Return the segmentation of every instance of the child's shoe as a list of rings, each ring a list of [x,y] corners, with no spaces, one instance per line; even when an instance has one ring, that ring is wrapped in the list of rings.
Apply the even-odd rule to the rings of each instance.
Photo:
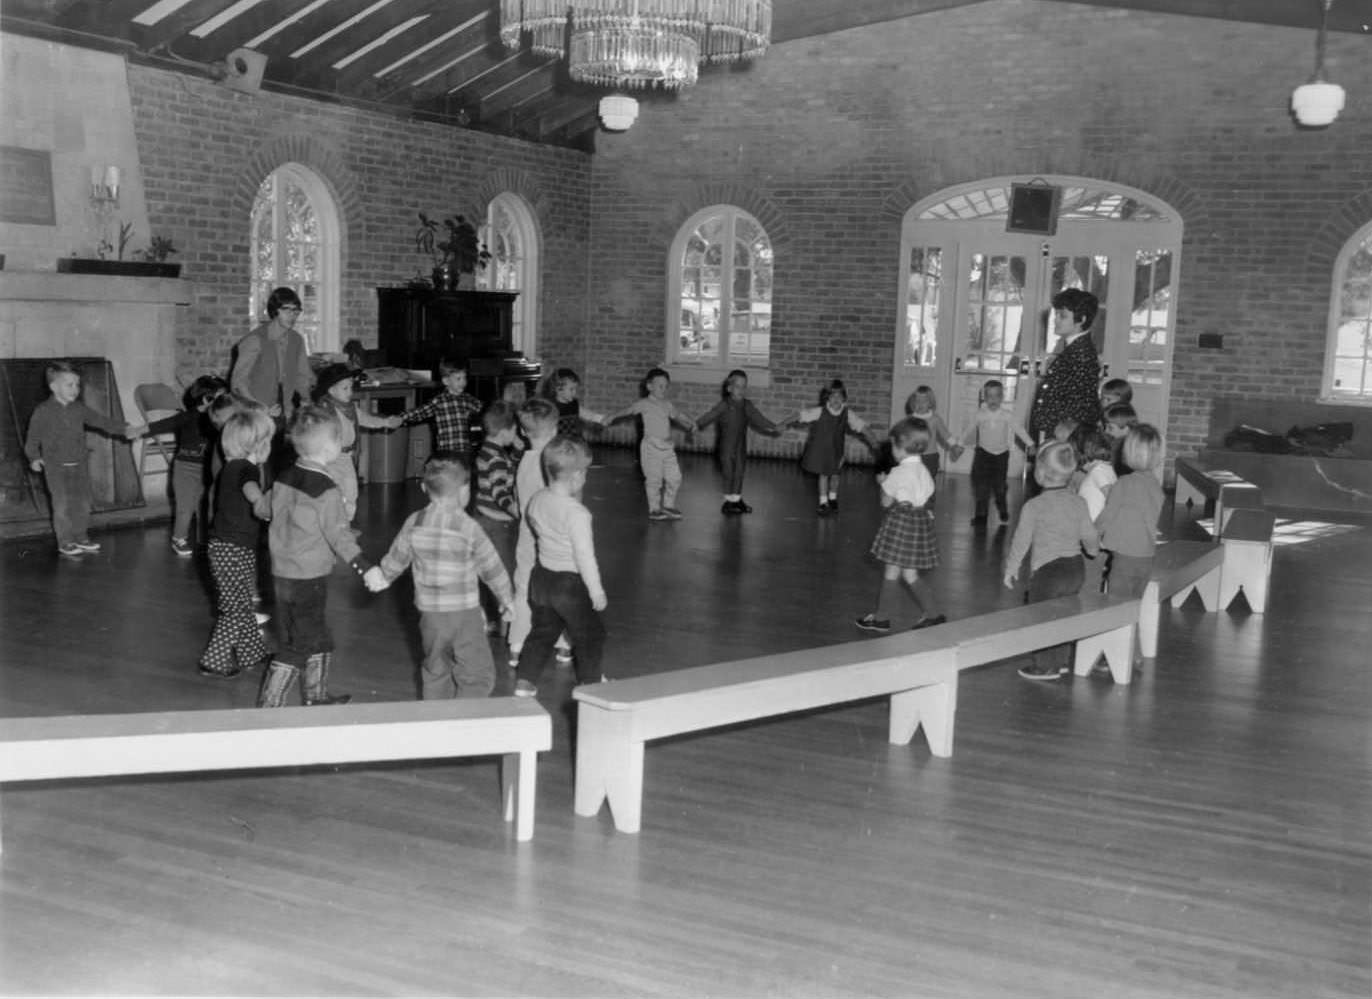
[[[721,507],[721,513],[727,515],[735,515],[743,512],[740,508],[740,503],[733,501],[725,501]]]
[[[830,513],[835,514],[839,511],[839,505],[838,498],[831,496],[828,501]]]
[[[826,501],[821,501],[818,506],[817,513],[819,517],[825,517],[829,515],[830,511],[830,504]]]
[[[649,511],[648,515],[648,519],[652,521],[663,521],[671,519],[667,513],[661,509],[654,509]]]
[[[209,678],[224,680],[233,679],[239,676],[244,670],[240,667],[235,665],[228,670],[217,670],[202,664],[198,668],[198,673],[202,676]]]
[[[85,553],[80,547],[73,543],[67,543],[59,546],[58,551],[59,555],[71,558],[81,558]]]
[[[1025,679],[1037,681],[1057,681],[1061,675],[1057,667],[1031,665],[1018,669],[1018,675]]]
[[[737,514],[748,514],[753,512],[753,508],[743,500],[741,499],[734,503]]]
[[[855,620],[856,626],[863,630],[881,633],[885,633],[891,631],[891,622],[886,619],[877,619],[874,614],[869,613]]]
[[[99,543],[87,538],[74,542],[75,547],[84,553],[96,553],[100,551],[102,547]]]
[[[923,618],[912,626],[911,630],[919,630],[924,628],[937,626],[946,623],[947,619],[946,615],[941,614],[936,616]]]
[[[521,679],[516,682],[513,693],[515,697],[532,697],[536,696],[537,690],[536,686],[532,683],[526,680]]]
[[[177,556],[188,557],[193,555],[194,549],[187,539],[172,537],[170,543],[172,549]]]
[[[679,520],[683,518],[683,513],[678,509],[674,507],[663,507],[662,512],[666,518],[672,520]]]

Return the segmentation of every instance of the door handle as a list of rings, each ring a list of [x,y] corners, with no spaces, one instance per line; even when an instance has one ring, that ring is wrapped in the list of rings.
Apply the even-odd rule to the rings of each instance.
[[[1023,376],[1028,376],[1030,369],[1030,363],[1028,359],[1022,359],[1019,365],[1019,374]]]
[[[1107,363],[1101,366],[1101,377],[1104,379],[1109,379],[1110,376],[1109,371],[1109,364]]]

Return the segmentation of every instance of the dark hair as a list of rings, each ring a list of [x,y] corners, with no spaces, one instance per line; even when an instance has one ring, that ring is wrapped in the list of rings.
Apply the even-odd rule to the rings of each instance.
[[[438,368],[439,375],[441,379],[452,373],[469,373],[470,367],[468,359],[464,357],[460,358],[446,357],[439,361]]]
[[[566,367],[561,367],[554,370],[543,386],[543,394],[546,398],[555,399],[557,391],[564,385],[568,383],[580,384],[580,379],[574,370]]]
[[[828,385],[821,388],[819,396],[819,404],[822,406],[826,405],[831,395],[836,392],[842,394],[846,401],[847,395],[846,387],[841,379],[835,378]]]
[[[482,415],[481,420],[483,428],[488,437],[516,426],[517,420],[517,407],[512,403],[502,400],[498,400],[491,403]]]
[[[456,495],[458,491],[470,482],[470,472],[460,455],[448,450],[441,450],[432,453],[426,461],[423,469],[422,482],[428,494],[433,497],[446,497]]]
[[[669,372],[660,367],[652,367],[644,377],[643,382],[645,386],[650,382],[659,377],[663,378],[670,382],[671,378]]]
[[[266,309],[268,316],[274,318],[283,307],[293,306],[298,309],[303,309],[302,303],[296,292],[288,287],[278,287],[271,292],[267,300]]]
[[[1131,426],[1137,422],[1137,413],[1131,405],[1124,403],[1118,403],[1109,407],[1104,411],[1102,419],[1106,423]]]
[[[747,373],[743,370],[737,368],[730,371],[722,382],[721,389],[722,396],[728,397],[729,383],[735,378],[742,378],[745,383],[748,379]]]
[[[46,365],[45,370],[45,384],[50,385],[60,374],[73,374],[79,377],[79,373],[75,366],[65,361],[59,360],[55,360]]]
[[[922,454],[927,450],[932,438],[930,428],[925,420],[915,417],[906,417],[892,426],[889,435],[893,447],[906,454]]]
[[[989,379],[981,387],[979,395],[984,399],[985,392],[992,389],[997,389],[1004,392],[1004,385],[1000,380],[994,379]]]
[[[1111,393],[1119,396],[1118,403],[1131,403],[1133,394],[1131,384],[1124,378],[1113,378],[1105,381],[1101,388],[1102,394]]]
[[[1071,313],[1074,321],[1081,330],[1088,330],[1094,322],[1099,309],[1099,300],[1094,294],[1080,289],[1069,288],[1057,293],[1053,298],[1051,303],[1054,310],[1065,309]]]
[[[201,375],[196,378],[186,390],[183,397],[183,403],[186,409],[196,409],[207,399],[212,399],[229,390],[229,384],[224,378],[213,375]]]
[[[1078,426],[1071,441],[1079,456],[1080,461],[1084,464],[1093,461],[1112,461],[1114,449],[1113,442],[1097,427],[1082,424]]]

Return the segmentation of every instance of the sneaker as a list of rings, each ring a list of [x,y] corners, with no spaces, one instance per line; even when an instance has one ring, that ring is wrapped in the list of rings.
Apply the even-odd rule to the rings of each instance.
[[[675,520],[679,520],[683,518],[683,513],[678,509],[674,507],[663,507],[662,512],[668,519]]]
[[[532,697],[536,696],[537,690],[536,686],[532,683],[526,680],[521,679],[516,682],[513,693],[515,697]]]
[[[1031,665],[1018,669],[1018,675],[1025,679],[1039,681],[1057,681],[1061,675],[1059,669],[1054,667],[1042,667]]]
[[[817,509],[818,516],[823,517],[828,516],[830,512],[830,505],[826,502],[820,502]]]
[[[260,626],[265,624],[271,620],[271,615],[265,612],[258,610],[254,610],[254,616],[257,624]]]
[[[560,665],[569,665],[575,660],[571,648],[557,648],[555,652],[555,662]]]
[[[661,509],[649,510],[648,519],[652,521],[665,521],[671,519],[667,513]]]
[[[175,554],[179,556],[186,557],[192,556],[194,551],[193,546],[189,543],[187,539],[173,537],[171,540],[171,547]]]
[[[912,626],[911,630],[919,630],[925,628],[941,625],[947,622],[946,615],[941,614],[936,616],[923,618],[918,622]]]
[[[67,543],[59,546],[58,551],[60,556],[79,558],[86,554],[79,546],[73,543]]]
[[[206,666],[202,664],[198,668],[198,673],[202,676],[209,678],[223,680],[233,679],[239,676],[243,671],[241,667],[235,666],[228,670],[217,670]]]
[[[747,514],[753,512],[753,508],[741,499],[734,503],[737,514]]]
[[[740,508],[740,504],[733,501],[725,501],[721,507],[721,513],[727,515],[735,515],[743,512]]]
[[[88,538],[73,543],[75,547],[84,553],[95,553],[101,551],[102,546],[98,543]]]
[[[855,620],[855,625],[863,630],[882,633],[889,632],[891,628],[891,624],[889,620],[883,619],[877,619],[874,614],[869,613]]]

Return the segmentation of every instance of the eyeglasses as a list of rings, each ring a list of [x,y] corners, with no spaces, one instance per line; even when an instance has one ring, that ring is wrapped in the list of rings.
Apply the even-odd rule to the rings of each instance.
[[[283,306],[278,309],[278,312],[286,312],[299,313],[302,311],[300,307],[296,306]]]

